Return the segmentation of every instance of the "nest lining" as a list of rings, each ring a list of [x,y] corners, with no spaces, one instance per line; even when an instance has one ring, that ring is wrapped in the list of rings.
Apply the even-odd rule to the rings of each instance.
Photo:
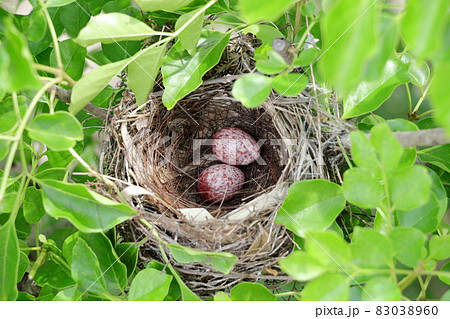
[[[225,290],[243,280],[263,279],[274,283],[290,280],[278,268],[278,260],[291,252],[294,244],[290,233],[283,227],[274,223],[275,216],[287,193],[288,186],[297,180],[321,178],[331,180],[338,180],[343,158],[337,137],[347,133],[351,127],[338,119],[339,109],[337,103],[330,103],[323,108],[317,106],[316,97],[325,91],[313,85],[297,97],[287,98],[273,94],[259,109],[246,109],[230,95],[232,84],[227,75],[246,72],[249,67],[248,47],[252,44],[238,37],[229,46],[220,64],[207,74],[212,78],[207,83],[180,101],[174,109],[169,111],[161,104],[161,94],[153,93],[144,108],[140,109],[135,103],[133,94],[127,90],[121,103],[113,108],[114,116],[110,118],[106,131],[101,166],[107,174],[128,184],[140,186],[149,193],[135,196],[131,203],[139,212],[132,220],[120,228],[122,237],[128,241],[139,241],[144,235],[149,239],[139,252],[142,261],[163,260],[158,247],[158,241],[140,220],[144,219],[151,223],[164,241],[206,251],[231,253],[240,258],[229,274],[223,274],[206,265],[199,263],[182,264],[175,261],[167,250],[171,262],[191,289],[201,296],[209,297],[219,290]],[[240,166],[246,177],[246,184],[240,193],[227,202],[212,204],[203,202],[196,189],[196,180],[203,169],[216,163],[207,158],[211,151],[209,146],[201,146],[200,151],[200,162],[193,165],[195,140],[209,138],[222,127],[239,127],[257,139],[268,140],[261,146],[261,156],[267,166],[256,162],[246,166]],[[215,218],[204,221],[193,221],[181,214],[180,208],[206,208]],[[285,140],[284,145],[270,144],[274,140]]]

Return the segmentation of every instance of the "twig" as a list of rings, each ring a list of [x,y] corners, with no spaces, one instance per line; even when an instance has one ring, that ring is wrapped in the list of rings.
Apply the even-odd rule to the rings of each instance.
[[[51,87],[47,89],[47,92],[50,93],[53,91],[55,92],[56,96],[59,100],[68,104],[70,104],[71,100],[71,95],[72,91],[64,89],[57,85],[52,85]],[[88,103],[84,108],[86,112],[102,120],[106,120],[106,110],[103,109],[96,106],[91,103]]]
[[[446,144],[450,144],[450,138],[446,136],[444,129],[440,128],[433,128],[435,129],[430,129],[415,131],[411,131],[393,132],[393,134],[403,147],[422,146],[433,146]],[[349,135],[345,135],[341,140],[345,148],[350,149],[350,139]],[[370,134],[366,134],[369,139]]]

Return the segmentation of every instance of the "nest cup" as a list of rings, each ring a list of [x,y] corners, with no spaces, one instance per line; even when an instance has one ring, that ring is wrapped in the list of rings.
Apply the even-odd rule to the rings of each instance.
[[[347,134],[351,126],[339,120],[339,108],[337,104],[318,105],[316,97],[327,92],[312,84],[298,97],[288,98],[273,94],[259,108],[247,109],[231,96],[232,81],[241,73],[248,73],[250,68],[251,41],[238,37],[231,41],[222,58],[221,63],[208,73],[202,86],[177,103],[171,111],[162,106],[161,92],[152,93],[144,107],[136,105],[132,92],[126,90],[121,103],[113,107],[105,132],[105,140],[100,163],[104,173],[115,178],[122,193],[139,213],[129,221],[117,227],[124,241],[148,240],[141,246],[139,257],[142,262],[158,261],[165,263],[153,230],[166,242],[204,251],[230,253],[239,258],[232,270],[225,274],[204,263],[178,263],[167,248],[165,253],[188,287],[200,296],[209,297],[219,290],[226,290],[242,281],[262,279],[275,289],[291,280],[278,268],[278,260],[290,254],[294,244],[291,233],[282,226],[274,223],[275,217],[283,202],[290,184],[298,180],[324,178],[330,180],[340,180],[339,171],[344,162],[338,137]],[[237,127],[250,134],[260,145],[261,157],[256,162],[238,167],[244,172],[246,179],[243,189],[230,200],[213,204],[203,201],[197,190],[196,180],[204,169],[219,162],[211,156],[210,138],[223,127]],[[144,220],[152,225],[153,231],[146,226]]]

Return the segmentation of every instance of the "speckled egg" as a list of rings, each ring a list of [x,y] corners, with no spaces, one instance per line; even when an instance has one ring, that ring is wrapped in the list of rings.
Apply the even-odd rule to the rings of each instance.
[[[231,199],[238,191],[242,189],[245,179],[244,173],[239,168],[224,164],[216,164],[218,165],[213,165],[205,169],[200,175],[197,184],[198,191],[203,199],[212,203],[224,201]]]
[[[260,155],[259,147],[255,139],[241,129],[229,127],[230,128],[224,128],[220,130],[213,136],[212,149],[213,154],[221,161],[230,165],[247,165],[257,160]]]

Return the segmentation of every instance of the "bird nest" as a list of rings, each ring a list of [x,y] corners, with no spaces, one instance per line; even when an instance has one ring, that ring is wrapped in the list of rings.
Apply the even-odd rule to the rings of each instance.
[[[336,103],[318,105],[317,97],[328,92],[312,84],[297,97],[289,98],[273,94],[259,108],[247,109],[231,96],[232,81],[251,67],[248,42],[241,44],[239,39],[229,45],[219,65],[207,74],[203,85],[180,101],[171,111],[162,106],[161,92],[152,93],[144,106],[136,105],[132,92],[126,89],[121,103],[113,107],[106,126],[105,139],[100,165],[103,172],[117,180],[124,196],[139,213],[118,228],[123,240],[136,242],[147,239],[141,247],[139,256],[142,262],[164,261],[160,247],[161,241],[203,251],[231,253],[238,258],[231,271],[225,274],[204,263],[180,263],[171,254],[170,249],[164,248],[170,262],[179,273],[187,286],[200,296],[209,297],[219,290],[226,290],[242,281],[263,280],[270,285],[291,280],[278,268],[278,260],[290,254],[295,244],[291,233],[274,221],[286,195],[289,185],[300,180],[316,179],[339,180],[339,171],[344,161],[338,137],[348,133],[349,125],[339,120],[339,109]],[[204,201],[198,193],[196,182],[203,169],[219,162],[213,156],[208,141],[214,133],[225,127],[237,127],[248,133],[259,143],[261,156],[255,163],[238,167],[245,173],[246,181],[241,191],[230,200],[212,204]]]

